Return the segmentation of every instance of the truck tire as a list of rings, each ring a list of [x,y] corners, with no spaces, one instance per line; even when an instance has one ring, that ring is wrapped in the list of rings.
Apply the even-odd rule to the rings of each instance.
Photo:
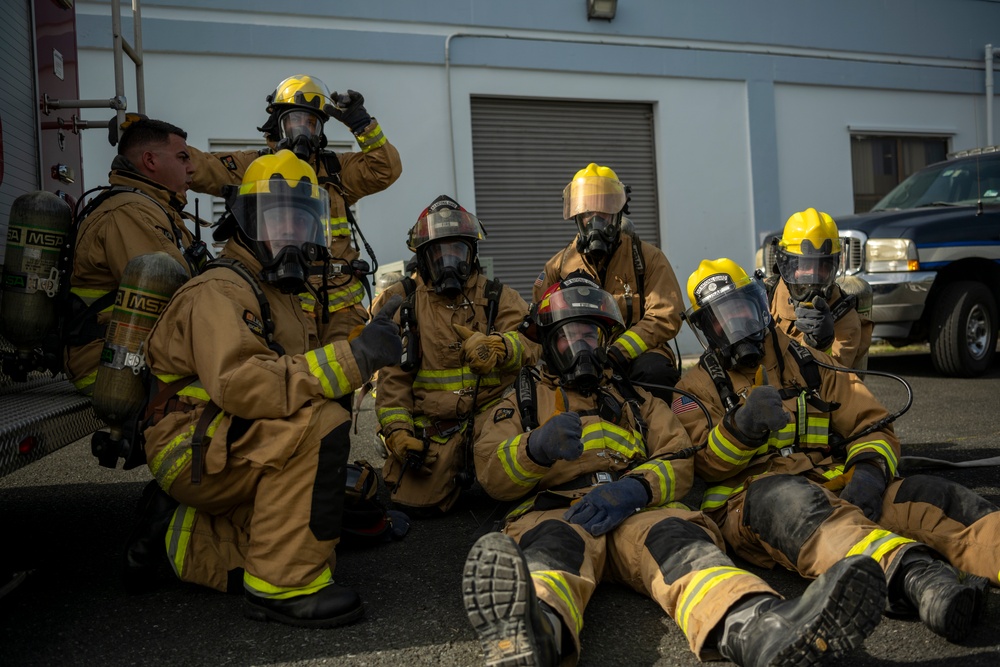
[[[933,366],[942,375],[958,377],[973,377],[983,374],[989,367],[994,359],[997,342],[998,318],[996,301],[986,285],[971,281],[961,281],[946,286],[937,299],[930,328],[930,347]]]

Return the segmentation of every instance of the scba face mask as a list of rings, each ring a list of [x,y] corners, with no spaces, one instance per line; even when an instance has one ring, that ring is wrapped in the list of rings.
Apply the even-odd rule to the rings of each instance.
[[[286,149],[291,150],[298,158],[306,161],[323,146],[323,124],[320,118],[312,112],[303,110],[290,110],[280,116],[278,123],[281,138],[277,145],[277,150]]]
[[[435,293],[450,297],[455,297],[460,293],[471,276],[473,271],[475,256],[475,249],[471,244],[463,240],[455,239],[432,242],[423,252],[426,269],[427,277],[433,286]]]
[[[611,255],[617,247],[620,239],[620,214],[587,213],[575,216],[579,232],[576,245],[578,252],[585,255]]]
[[[284,293],[298,294],[307,290],[309,276],[322,274],[323,269],[320,263],[325,258],[326,248],[310,243],[304,243],[300,246],[291,245],[283,247],[273,259],[262,264],[261,274],[264,281],[272,285]]]
[[[586,394],[596,390],[602,380],[607,359],[605,348],[606,337],[603,329],[595,322],[577,320],[567,322],[558,326],[547,337],[545,348],[546,361],[559,376],[564,385]]]

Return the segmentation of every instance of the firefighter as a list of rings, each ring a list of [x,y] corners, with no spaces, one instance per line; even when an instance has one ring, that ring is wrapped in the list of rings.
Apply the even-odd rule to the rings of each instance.
[[[703,260],[687,282],[692,305],[685,316],[706,349],[698,366],[689,370],[677,385],[706,403],[715,426],[709,431],[705,417],[690,399],[680,396],[671,404],[694,443],[706,443],[695,456],[695,472],[708,483],[701,507],[719,526],[727,542],[741,558],[762,567],[782,566],[811,579],[828,571],[848,555],[867,554],[883,566],[888,582],[890,609],[896,613],[917,615],[933,631],[951,641],[962,640],[979,614],[989,580],[996,584],[1000,569],[999,514],[992,504],[956,483],[930,476],[898,477],[900,446],[884,407],[852,373],[819,366],[833,363],[829,356],[796,343],[772,323],[762,282],[729,259]]]
[[[182,211],[186,204],[186,193],[194,171],[184,130],[163,121],[131,116],[124,125],[109,177],[110,187],[92,200],[77,231],[70,284],[81,313],[66,353],[67,375],[79,392],[91,396],[107,328],[124,268],[133,257],[162,250],[175,259],[189,276],[197,274],[197,265],[184,251],[194,245],[194,237],[184,224]]]
[[[286,150],[257,159],[247,169],[241,186],[227,198],[227,209],[236,221],[219,259],[176,293],[149,334],[147,356],[158,386],[150,408],[152,425],[145,430],[148,466],[154,477],[143,498],[144,515],[126,550],[126,579],[138,584],[153,573],[166,544],[168,560],[179,579],[219,590],[243,589],[247,617],[309,627],[332,627],[360,618],[364,610],[357,592],[333,582],[335,546],[340,536],[351,418],[337,399],[350,395],[371,373],[386,363],[397,363],[401,352],[399,330],[389,317],[398,304],[392,303],[353,339],[321,345],[297,299],[315,258],[326,253],[329,200],[310,166]]]
[[[794,214],[787,220],[782,235],[775,245],[775,262],[778,273],[766,282],[770,301],[770,312],[777,328],[796,340],[830,355],[838,364],[850,368],[863,367],[871,341],[873,322],[859,315],[856,298],[849,297],[836,282],[841,260],[842,246],[835,221],[827,214],[810,208]]]
[[[527,304],[515,291],[483,276],[478,258],[478,244],[486,235],[479,220],[449,197],[441,195],[422,212],[408,234],[407,246],[417,255],[417,276],[390,286],[383,295],[406,297],[396,318],[402,326],[407,363],[385,368],[379,374],[375,411],[388,452],[382,473],[396,504],[415,516],[435,516],[452,509],[463,487],[474,480],[467,449],[473,435],[469,429],[513,381],[522,366],[535,363],[538,348],[514,331],[527,311]]]
[[[574,665],[578,659],[585,606],[601,580],[620,582],[655,600],[683,631],[693,652],[702,660],[724,657],[740,665],[819,664],[859,645],[879,622],[885,597],[885,578],[875,563],[863,556],[843,560],[797,599],[784,601],[759,577],[735,566],[725,554],[721,533],[710,519],[678,502],[692,488],[693,464],[684,454],[692,442],[667,405],[606,369],[608,344],[625,328],[614,298],[581,273],[552,286],[534,307],[524,331],[543,346],[540,374],[522,372],[516,390],[491,410],[476,438],[476,472],[485,490],[498,499],[520,503],[507,515],[502,533],[488,533],[476,542],[465,563],[462,589],[468,615],[482,643],[487,665]]]
[[[611,168],[591,163],[576,173],[563,192],[563,216],[576,222],[578,233],[574,240],[549,260],[534,283],[533,300],[537,302],[549,287],[574,272],[583,270],[614,296],[628,327],[608,348],[608,353],[618,370],[635,382],[673,387],[680,375],[680,365],[668,343],[680,330],[683,305],[680,287],[670,263],[660,249],[622,230],[628,190]],[[652,394],[670,402],[670,390],[649,386]]]
[[[325,84],[315,76],[299,74],[285,78],[267,98],[268,121],[258,129],[264,133],[270,148],[259,151],[239,151],[208,154],[192,147],[191,151],[195,169],[191,190],[218,196],[226,184],[239,184],[248,165],[260,155],[277,149],[288,148],[312,165],[329,196],[331,215],[329,226],[331,269],[326,296],[328,312],[328,322],[316,311],[317,301],[309,292],[302,293],[302,307],[316,316],[322,342],[327,343],[344,338],[368,317],[362,302],[365,296],[365,278],[356,262],[361,255],[353,243],[349,207],[365,196],[380,192],[394,183],[401,173],[400,157],[395,147],[387,141],[378,122],[370,116],[364,105],[364,98],[359,92],[331,93]],[[322,127],[331,118],[338,120],[352,131],[360,151],[339,153],[326,150],[327,140]]]

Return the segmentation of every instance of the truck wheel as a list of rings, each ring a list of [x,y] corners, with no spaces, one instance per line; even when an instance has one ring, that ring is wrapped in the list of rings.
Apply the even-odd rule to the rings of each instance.
[[[945,287],[937,299],[930,332],[930,345],[932,362],[936,370],[946,376],[971,377],[983,374],[990,366],[994,358],[997,342],[998,318],[996,301],[990,291],[984,284],[970,281],[955,282]]]

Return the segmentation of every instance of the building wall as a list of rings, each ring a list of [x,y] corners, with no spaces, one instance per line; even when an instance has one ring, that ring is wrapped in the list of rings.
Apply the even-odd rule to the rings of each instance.
[[[278,15],[273,2],[258,0],[172,0],[142,3],[147,113],[185,127],[192,145],[207,149],[208,139],[258,138],[254,128],[264,122],[264,98],[283,77],[300,72],[317,75],[334,89],[356,88],[403,157],[403,176],[388,191],[363,199],[357,207],[361,224],[381,262],[404,258],[403,235],[423,207],[438,194],[455,194],[460,202],[474,202],[469,95],[478,94],[601,101],[607,99],[650,102],[654,104],[661,244],[683,285],[700,258],[729,256],[749,267],[759,235],[780,226],[792,212],[813,205],[834,214],[852,212],[849,128],[950,132],[954,150],[985,142],[984,48],[1000,23],[1000,3],[983,0],[842,0],[836,3],[805,3],[794,0],[685,2],[622,0],[614,21],[586,21],[584,0],[488,0],[284,2]],[[113,95],[108,3],[78,4],[82,98]],[[83,144],[88,188],[103,181],[114,150],[93,130]],[[331,121],[326,130],[332,140],[351,140],[348,131]]]

